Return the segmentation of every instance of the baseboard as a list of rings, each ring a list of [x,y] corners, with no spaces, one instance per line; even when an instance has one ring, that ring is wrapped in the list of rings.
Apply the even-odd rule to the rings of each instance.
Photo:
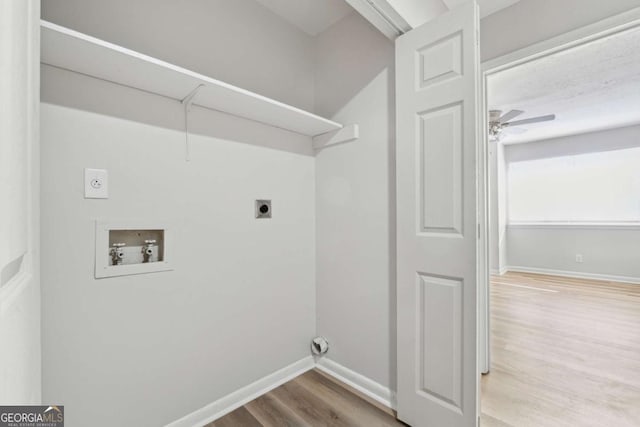
[[[234,392],[167,425],[166,427],[186,427],[203,426],[219,418],[298,376],[309,370],[313,369],[315,365],[314,360],[312,356],[308,356],[288,366],[262,378]]]
[[[569,271],[533,267],[509,266],[505,268],[508,271],[514,272],[533,273],[551,275],[574,278],[589,279],[598,280],[619,282],[635,284],[640,284],[640,278],[625,276],[620,276]]]
[[[392,410],[396,410],[395,394],[388,388],[327,358],[319,359],[316,364],[313,357],[309,356],[296,362],[230,394],[167,425],[166,427],[190,427],[203,426],[223,416],[300,375],[315,368],[343,383],[376,402]]]
[[[316,369],[317,369],[335,378],[375,401],[391,409],[396,410],[395,394],[388,388],[354,371],[347,368],[325,357],[317,360]]]
[[[491,275],[503,275],[508,271],[508,267],[503,267],[499,269],[491,269],[490,272]]]

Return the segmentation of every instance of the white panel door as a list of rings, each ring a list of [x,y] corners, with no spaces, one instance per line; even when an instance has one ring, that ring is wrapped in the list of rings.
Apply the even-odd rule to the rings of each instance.
[[[39,157],[40,53],[39,42],[40,0],[1,0],[0,5],[0,347],[0,403],[4,405],[38,404],[41,400],[40,313],[39,286]]]
[[[398,263],[397,304],[398,418],[415,427],[468,427],[477,425],[478,392],[476,315],[477,192],[476,183],[477,162],[479,62],[477,4],[469,2],[398,38],[396,44],[397,122],[397,171]]]
[[[0,28],[0,183],[0,266],[0,286],[4,285],[20,270],[24,255],[27,251],[27,216],[28,197],[27,184],[28,180],[27,169],[28,148],[27,137],[27,118],[30,100],[25,90],[29,82],[29,74],[27,69],[29,52],[24,48],[28,38],[26,5],[22,2],[7,1],[0,4],[0,11],[3,24]]]

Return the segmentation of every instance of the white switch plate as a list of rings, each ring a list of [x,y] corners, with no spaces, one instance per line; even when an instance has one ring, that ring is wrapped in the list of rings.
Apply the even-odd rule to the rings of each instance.
[[[96,169],[84,168],[84,178],[85,198],[102,199],[108,199],[108,174],[107,170],[101,169]]]

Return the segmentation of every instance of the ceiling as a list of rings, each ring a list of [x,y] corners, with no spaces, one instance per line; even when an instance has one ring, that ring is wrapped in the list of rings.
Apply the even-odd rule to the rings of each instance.
[[[259,3],[311,36],[316,36],[352,12],[353,10],[346,0],[255,0]],[[394,7],[406,6],[406,11],[419,6],[419,2],[425,2],[421,8],[425,9],[423,12],[446,11],[468,0],[384,0]],[[489,15],[516,3],[521,0],[478,0],[482,17]],[[371,0],[358,0],[362,2]]]
[[[273,12],[291,23],[303,31],[312,36],[317,35],[352,12],[354,10],[343,0],[255,0]]]
[[[640,29],[636,28],[521,65],[490,76],[488,83],[488,96],[489,108],[507,111],[513,109],[525,110],[524,114],[515,120],[555,113],[558,118],[554,121],[525,126],[527,133],[505,136],[502,141],[507,144],[526,142],[636,124],[640,123]]]
[[[500,10],[513,5],[521,0],[477,0],[480,10],[480,14],[482,18],[486,16],[490,15]],[[456,7],[461,4],[469,0],[427,0],[432,2],[437,1],[441,1],[449,9]]]
[[[515,4],[521,0],[478,0],[478,5],[479,3],[481,18],[492,14],[502,9],[506,8]]]

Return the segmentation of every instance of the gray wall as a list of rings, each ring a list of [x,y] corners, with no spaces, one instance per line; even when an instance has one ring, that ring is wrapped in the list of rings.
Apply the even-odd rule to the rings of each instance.
[[[483,19],[481,25],[481,39],[482,61],[491,59],[596,22],[608,17],[624,12],[640,5],[638,0],[522,0],[515,4]]]
[[[604,229],[529,228],[509,228],[507,233],[509,269],[531,269],[543,272],[599,277],[604,276],[610,277],[614,280],[627,280],[640,284],[640,229]],[[584,263],[578,263],[575,260],[576,254],[583,254]]]
[[[357,123],[360,127],[360,138],[356,141],[327,148],[316,156],[317,260],[317,287],[318,333],[327,337],[331,344],[329,358],[387,387],[395,388],[395,220],[394,97],[394,45],[359,15],[352,15],[339,22],[318,37],[316,47],[316,111],[344,123]]]
[[[574,228],[557,226],[549,227],[520,226],[507,228],[507,265],[512,268],[528,268],[554,270],[569,273],[617,276],[640,282],[640,227],[622,229],[608,228],[604,226]],[[506,163],[567,155],[596,152],[640,146],[640,125],[522,144],[507,145],[505,151]],[[583,254],[584,263],[576,263],[576,254]]]

